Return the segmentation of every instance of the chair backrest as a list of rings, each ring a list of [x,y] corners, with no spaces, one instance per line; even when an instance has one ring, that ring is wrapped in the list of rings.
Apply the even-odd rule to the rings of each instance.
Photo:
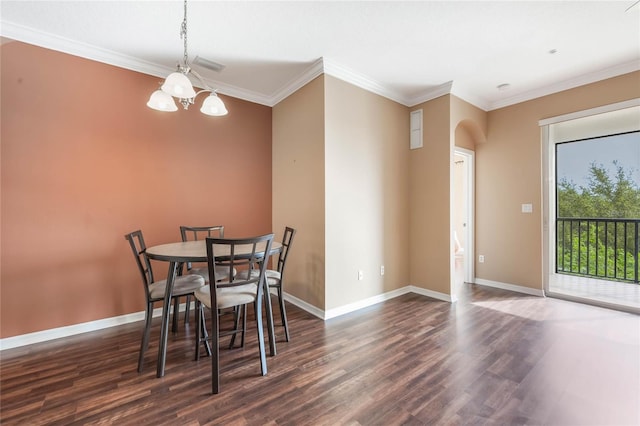
[[[260,284],[263,280],[267,266],[265,259],[269,256],[274,234],[267,234],[259,237],[240,239],[229,239],[207,238],[206,243],[210,282],[218,288],[232,287],[255,283],[258,287],[257,298],[262,294],[262,288]],[[240,270],[257,271],[258,273],[248,273],[242,276],[243,278],[216,282],[216,267],[228,269],[230,278],[234,276],[234,270]],[[217,306],[216,291],[211,290],[212,306]]]
[[[150,298],[149,289],[149,285],[154,282],[153,272],[149,258],[146,255],[146,245],[141,230],[138,230],[125,235],[125,237],[129,242],[138,267],[142,277],[146,298],[147,302]]]
[[[199,240],[206,238],[224,238],[224,226],[220,225],[216,226],[197,227],[185,226],[180,226],[180,229],[182,241]]]
[[[290,227],[285,227],[282,243],[282,248],[279,254],[278,258],[278,262],[277,269],[280,274],[281,280],[284,273],[286,262],[290,249],[292,245],[293,239],[296,233],[296,230]]]
[[[189,241],[200,240],[207,238],[224,238],[224,226],[220,225],[215,226],[203,226],[199,227],[185,226],[180,226],[180,230],[181,236],[183,242]],[[187,270],[192,270],[192,263],[187,261]]]

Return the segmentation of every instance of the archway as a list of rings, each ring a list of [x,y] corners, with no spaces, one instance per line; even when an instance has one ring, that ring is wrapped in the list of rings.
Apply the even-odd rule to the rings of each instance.
[[[451,290],[452,300],[456,300],[458,290],[463,282],[475,282],[475,266],[474,251],[475,241],[474,222],[475,200],[475,148],[477,144],[485,142],[486,138],[479,125],[472,120],[467,119],[459,122],[455,129],[454,137],[453,158],[450,189],[451,195],[451,210],[450,219],[452,240],[451,275]]]

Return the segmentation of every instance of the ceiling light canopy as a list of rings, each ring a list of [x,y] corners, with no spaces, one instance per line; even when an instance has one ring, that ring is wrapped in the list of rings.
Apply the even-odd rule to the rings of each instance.
[[[184,0],[184,17],[182,22],[180,35],[184,42],[184,49],[183,64],[178,64],[177,71],[169,75],[165,80],[160,89],[153,92],[148,101],[147,106],[155,110],[172,112],[178,109],[173,98],[177,98],[185,110],[194,103],[197,96],[202,93],[211,93],[204,101],[200,110],[204,114],[212,116],[223,116],[229,114],[223,102],[217,95],[216,91],[210,88],[199,74],[190,68],[188,59],[187,46],[187,0]],[[204,88],[196,93],[188,75],[194,75]]]

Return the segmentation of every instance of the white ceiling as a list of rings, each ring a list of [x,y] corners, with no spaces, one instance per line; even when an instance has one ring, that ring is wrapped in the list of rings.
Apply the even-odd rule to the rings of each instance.
[[[219,73],[193,66],[220,93],[272,106],[322,72],[335,76],[409,106],[450,92],[486,110],[490,110],[580,85],[640,69],[640,5],[632,6],[636,0],[614,1],[537,1],[529,2],[485,1],[464,2],[448,1],[378,1],[338,1],[284,2],[204,1],[190,0],[188,4],[188,44],[190,61],[198,56],[224,64],[226,68]],[[161,77],[171,72],[182,58],[183,43],[179,35],[183,14],[183,1],[6,1],[0,2],[0,35]],[[510,84],[509,90],[498,90],[497,85]]]

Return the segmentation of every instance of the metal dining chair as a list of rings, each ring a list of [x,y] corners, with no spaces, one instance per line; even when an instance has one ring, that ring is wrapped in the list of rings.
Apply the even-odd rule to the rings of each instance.
[[[125,237],[129,242],[139,270],[142,278],[142,282],[145,294],[146,303],[145,316],[145,325],[141,343],[138,364],[138,373],[143,371],[144,353],[148,347],[153,309],[154,303],[164,301],[166,285],[166,280],[155,281],[151,264],[149,258],[145,255],[146,245],[141,231],[138,230],[125,235]],[[188,295],[193,295],[195,290],[202,288],[205,284],[205,280],[199,275],[176,276],[173,289],[172,298],[176,300],[180,297]],[[177,318],[177,302],[174,306],[174,319]]]
[[[181,238],[183,242],[189,241],[202,240],[206,238],[224,238],[224,225],[217,225],[215,226],[180,226],[180,230]],[[195,267],[190,261],[186,265],[187,273],[202,276],[207,284],[209,279],[208,269],[206,266],[202,267]],[[189,319],[191,300],[191,296],[187,294],[186,298],[185,319],[185,323],[188,323]],[[226,279],[227,277],[221,269],[216,276],[218,280]]]
[[[208,337],[201,338],[201,324],[205,315],[196,315],[197,320],[196,333],[196,360],[199,359],[200,345],[206,339],[211,340],[212,380],[212,393],[217,394],[220,389],[220,376],[219,357],[220,337],[224,335],[243,333],[246,329],[246,309],[243,315],[243,327],[239,329],[237,321],[234,321],[234,329],[220,331],[219,317],[218,312],[224,309],[242,306],[253,303],[255,314],[258,339],[261,374],[266,375],[267,371],[264,335],[262,320],[262,305],[261,301],[265,290],[265,274],[267,266],[266,258],[271,249],[274,234],[268,234],[259,237],[243,239],[221,239],[207,238],[206,243],[209,277],[209,285],[199,288],[194,292],[196,300],[196,310],[200,311],[207,307],[211,312],[211,328]],[[220,268],[225,268],[228,279],[221,281],[216,280],[216,272]],[[243,278],[234,277],[234,271],[243,270],[254,271],[254,273],[244,274]],[[219,251],[222,246],[227,246],[229,255],[216,255],[216,247]],[[242,250],[250,254],[238,255],[240,245],[248,245],[251,250]]]
[[[286,341],[288,342],[290,338],[284,299],[283,288],[284,275],[286,263],[296,231],[295,229],[287,226],[284,231],[282,242],[282,247],[278,255],[277,266],[275,270],[268,269],[265,273],[269,288],[273,288],[277,290],[281,320],[281,324],[284,328]]]

